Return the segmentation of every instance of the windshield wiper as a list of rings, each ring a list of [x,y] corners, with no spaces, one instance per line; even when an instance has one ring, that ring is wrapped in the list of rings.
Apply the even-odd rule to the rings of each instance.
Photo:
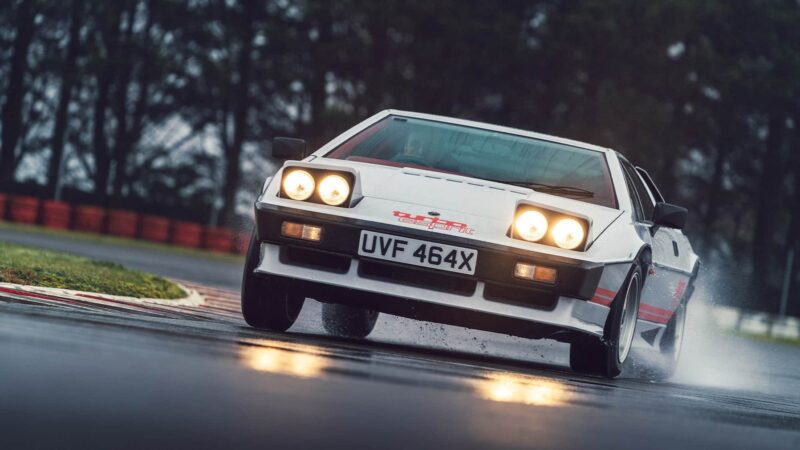
[[[576,197],[589,198],[594,197],[594,192],[582,188],[570,186],[556,185],[527,181],[492,179],[488,179],[491,181],[525,187],[533,189],[537,191],[559,195],[572,196]]]

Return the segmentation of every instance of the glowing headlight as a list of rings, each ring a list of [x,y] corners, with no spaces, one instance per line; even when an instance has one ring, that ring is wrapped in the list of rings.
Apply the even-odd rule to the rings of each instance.
[[[546,234],[548,227],[548,221],[544,214],[538,211],[530,210],[519,215],[515,222],[516,233],[522,238],[526,240],[535,242],[541,240]]]
[[[312,196],[315,188],[315,181],[312,175],[308,172],[304,170],[295,170],[284,176],[283,183],[283,189],[287,196],[292,199],[301,201],[306,200]]]
[[[350,193],[350,186],[347,180],[343,177],[339,175],[328,175],[319,183],[318,192],[321,200],[328,205],[336,206],[340,205],[346,201]]]
[[[576,248],[583,242],[585,234],[584,228],[577,220],[570,218],[566,218],[558,221],[552,229],[552,236],[553,240],[559,247],[570,250]]]

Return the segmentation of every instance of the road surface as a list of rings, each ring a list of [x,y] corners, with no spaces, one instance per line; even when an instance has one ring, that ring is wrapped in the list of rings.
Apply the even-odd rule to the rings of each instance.
[[[236,283],[230,282],[224,290],[208,290],[210,302],[195,308],[103,307],[92,303],[66,304],[55,301],[0,301],[0,448],[459,448],[507,448],[800,449],[800,348],[750,341],[705,331],[702,303],[690,309],[690,321],[684,357],[676,379],[666,383],[652,383],[632,378],[609,380],[576,375],[566,367],[566,345],[548,341],[533,341],[383,316],[368,341],[341,340],[324,335],[319,320],[319,304],[308,300],[296,325],[287,334],[268,333],[248,328],[237,315]],[[181,269],[181,279],[208,284],[208,273],[231,270],[229,262],[196,261]],[[80,251],[119,261],[130,257],[122,247],[91,246],[82,241]],[[154,260],[149,269],[170,275],[180,258],[150,252]],[[23,240],[5,233],[0,239]]]

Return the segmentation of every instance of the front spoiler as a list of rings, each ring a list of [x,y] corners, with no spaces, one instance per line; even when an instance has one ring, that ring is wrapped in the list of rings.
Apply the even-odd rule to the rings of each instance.
[[[458,237],[453,237],[395,226],[326,215],[272,205],[258,204],[256,216],[258,238],[261,243],[261,260],[255,272],[286,278],[300,285],[308,297],[323,301],[363,307],[395,315],[533,338],[548,337],[567,341],[576,332],[602,336],[609,308],[585,300],[592,297],[603,271],[603,265],[581,261],[568,261],[558,258]],[[369,261],[356,257],[360,231],[365,229],[473,248],[479,252],[475,276],[462,278],[476,286],[473,293],[459,293],[394,281],[364,277],[360,265]],[[343,258],[349,262],[343,270],[323,270],[317,267],[287,263],[284,253],[287,248],[305,248]],[[546,264],[559,270],[559,283],[554,286],[539,286],[513,278],[513,265],[518,261]],[[538,307],[526,304],[490,301],[485,294],[487,283],[521,289],[534,297],[550,296],[554,299],[550,307]],[[280,236],[280,230],[283,220],[297,221],[325,227],[324,241],[316,244]],[[421,268],[419,273],[437,271]]]
[[[477,267],[473,279],[533,290],[545,293],[591,301],[603,273],[604,264],[567,258],[455,236],[446,235],[399,226],[360,220],[257,202],[255,212],[258,241],[282,245],[299,246],[356,258],[361,230],[367,230],[470,248],[478,250]],[[554,268],[558,271],[558,278],[555,285],[520,280],[513,276],[516,262],[524,262]],[[321,242],[313,243],[281,236],[281,223],[286,220],[324,227],[325,233]]]
[[[313,268],[288,265],[281,261],[280,247],[273,244],[262,244],[262,258],[255,272],[290,279],[301,286],[301,290],[308,297],[323,301],[367,308],[395,315],[531,338],[550,338],[569,340],[569,331],[592,334],[601,338],[609,308],[574,298],[560,297],[550,311],[521,305],[487,301],[484,297],[484,283],[478,281],[476,291],[470,297],[391,282],[364,278],[359,275],[359,260],[354,258],[348,271],[344,273],[334,273]]]

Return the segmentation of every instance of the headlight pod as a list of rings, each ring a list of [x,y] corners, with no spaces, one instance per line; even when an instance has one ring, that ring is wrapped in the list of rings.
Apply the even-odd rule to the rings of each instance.
[[[307,171],[300,169],[294,169],[284,175],[282,184],[283,192],[291,199],[302,201],[309,199],[314,193],[316,182],[313,176]]]
[[[512,238],[554,246],[568,250],[582,250],[585,245],[589,226],[589,222],[585,219],[529,205],[522,205],[517,210],[511,231]]]
[[[320,169],[308,167],[295,167],[289,166],[284,169],[279,196],[299,201],[305,201],[336,206],[349,207],[355,181],[355,175],[349,172]]]
[[[523,239],[528,241],[535,242],[540,240],[546,235],[548,228],[548,221],[545,215],[539,211],[535,210],[529,210],[523,212],[517,216],[514,224],[517,235]]]
[[[583,226],[576,220],[572,218],[565,218],[557,221],[553,227],[551,233],[554,242],[559,247],[570,250],[577,248],[584,240],[586,234]]]
[[[319,184],[318,193],[321,200],[328,205],[338,206],[345,202],[348,198],[351,190],[349,182],[342,176],[336,174],[332,174],[324,177]]]

